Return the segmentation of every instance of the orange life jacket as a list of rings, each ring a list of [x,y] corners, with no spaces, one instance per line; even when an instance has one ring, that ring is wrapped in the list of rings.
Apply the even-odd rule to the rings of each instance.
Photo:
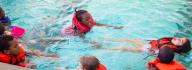
[[[156,67],[157,69],[162,70],[187,70],[182,64],[175,60],[174,59],[171,63],[167,64],[162,63],[157,59],[159,58],[155,58],[151,60],[148,62],[149,67],[151,65]]]
[[[172,38],[175,38],[173,37],[166,37],[156,40],[152,40],[148,43],[151,44],[150,52],[151,51],[152,51],[156,49],[158,49],[164,46],[167,46],[173,49],[173,50],[177,49],[177,46],[173,45],[171,42]]]
[[[105,66],[102,64],[100,64],[97,68],[97,70],[107,70]]]
[[[20,49],[19,55],[16,56],[4,54],[5,53],[0,52],[0,62],[11,64],[20,66],[24,67],[29,63],[25,61],[25,52],[23,48],[21,46]]]

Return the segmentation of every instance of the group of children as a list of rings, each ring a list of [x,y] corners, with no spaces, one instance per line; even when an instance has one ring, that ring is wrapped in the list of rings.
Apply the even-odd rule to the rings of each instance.
[[[125,46],[115,47],[117,48],[112,48],[96,47],[98,48],[114,50],[120,50],[138,52],[150,52],[150,54],[158,54],[156,55],[158,56],[151,60],[147,63],[147,69],[152,70],[186,70],[186,68],[181,64],[178,61],[174,60],[174,54],[175,52],[181,54],[181,55],[190,51],[191,50],[191,46],[190,41],[186,38],[169,37],[165,37],[163,38],[150,40],[147,44],[143,42],[136,39],[130,39],[124,38],[116,40],[118,42],[126,42],[133,43],[137,46],[131,47]],[[5,30],[9,28],[10,28],[11,31],[11,23],[9,18],[5,16],[5,14],[2,8],[0,8],[0,62],[2,62],[16,65],[20,66],[27,67],[28,63],[25,58],[27,52],[28,53],[38,56],[57,56],[52,54],[43,53],[37,50],[35,50],[25,51],[21,45],[17,42],[18,34],[20,38],[24,34],[20,34],[20,32],[18,32],[14,33],[15,28],[14,30],[10,32]],[[71,35],[78,36],[84,38],[86,33],[89,32],[94,25],[98,26],[102,26],[111,27],[115,29],[120,29],[124,27],[120,26],[112,26],[95,22],[89,12],[85,10],[79,10],[75,9],[75,12],[72,19],[72,25],[63,28],[62,33],[64,35]],[[99,61],[95,56],[83,56],[81,57],[80,58],[80,64],[77,70],[107,70],[107,68],[101,63]],[[23,32],[22,29],[19,31]]]
[[[0,62],[7,63],[20,66],[25,67],[34,68],[36,65],[32,63],[30,63],[26,60],[26,56],[27,54],[31,56],[40,56],[53,57],[57,57],[57,55],[55,54],[50,54],[39,51],[41,50],[36,50],[25,47],[25,44],[23,43],[19,43],[18,40],[19,38],[23,38],[22,37],[25,33],[25,29],[19,26],[12,26],[11,23],[10,19],[6,16],[5,15],[4,11],[0,6]]]
[[[50,54],[42,52],[41,51],[28,48],[26,49],[25,45],[23,43],[19,43],[18,40],[20,38],[25,34],[25,29],[19,26],[12,26],[11,23],[10,19],[6,16],[5,15],[4,11],[0,6],[0,62],[11,64],[19,66],[31,68],[35,68],[36,65],[32,63],[30,63],[26,60],[26,56],[37,56],[54,57],[59,57],[55,54]],[[81,65],[76,69],[78,70],[106,70],[106,67],[102,64],[99,61],[95,56],[82,56],[81,58],[80,56],[80,61]],[[90,61],[87,61],[88,60]]]
[[[136,52],[149,52],[150,55],[154,54],[158,54],[156,55],[158,56],[148,62],[147,67],[148,70],[186,70],[186,68],[181,64],[178,61],[174,60],[174,54],[175,52],[182,55],[190,51],[191,49],[191,47],[190,40],[185,37],[181,38],[173,37],[162,37],[164,38],[148,40],[147,44],[139,40],[136,39],[132,39],[122,38],[115,41],[122,42],[127,42],[135,44],[136,46],[131,47],[125,46],[121,46],[114,48],[97,47],[96,48],[106,49],[113,50],[120,50]],[[120,27],[115,26],[111,26],[95,22],[94,21],[91,15],[85,10],[75,10],[75,12],[72,21],[72,25],[69,27],[64,29],[66,33],[67,32],[70,33],[74,35],[79,35],[80,37],[84,37],[86,33],[90,31],[91,28],[95,25],[100,26],[104,26],[116,28],[119,29],[124,27],[120,26]],[[84,70],[88,70],[90,69],[86,69]]]
[[[125,46],[121,46],[114,48],[110,48],[110,50],[121,50],[125,51],[140,52],[149,52],[149,55],[156,55],[158,56],[148,62],[147,66],[149,70],[186,70],[186,69],[183,65],[178,62],[179,61],[174,60],[174,54],[175,52],[181,55],[183,55],[191,50],[191,46],[190,42],[187,38],[183,37],[185,38],[169,37],[162,37],[164,38],[156,39],[148,40],[147,44],[139,40],[135,39],[132,39],[122,38],[114,41],[121,42],[127,42],[135,44],[135,46],[131,47]],[[108,47],[107,49],[109,49]]]

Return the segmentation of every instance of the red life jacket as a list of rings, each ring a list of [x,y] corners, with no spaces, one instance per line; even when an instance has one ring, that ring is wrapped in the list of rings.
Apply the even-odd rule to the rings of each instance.
[[[107,70],[105,66],[104,65],[100,63],[100,64],[97,68],[97,70]]]
[[[95,23],[92,17],[89,19],[91,19],[90,24],[91,24],[90,27],[85,25],[84,24],[79,22],[76,17],[76,13],[74,13],[73,20],[72,18],[73,22],[72,26],[75,27],[75,26],[80,30],[87,32],[91,30],[90,29],[95,25],[93,24]]]
[[[24,49],[20,47],[20,50],[19,55],[16,56],[4,54],[5,53],[0,52],[0,62],[11,64],[20,66],[24,67],[27,66],[28,62],[25,61],[25,53]]]
[[[179,61],[173,60],[171,63],[167,64],[162,63],[157,59],[159,58],[155,58],[149,61],[148,62],[148,66],[153,65],[151,66],[155,66],[158,70],[187,70],[183,65],[178,62]]]
[[[151,51],[152,51],[156,49],[158,49],[164,46],[167,46],[174,50],[178,49],[177,48],[177,46],[173,45],[171,42],[172,38],[175,38],[173,37],[166,37],[156,40],[152,40],[148,43],[151,44],[150,52]]]

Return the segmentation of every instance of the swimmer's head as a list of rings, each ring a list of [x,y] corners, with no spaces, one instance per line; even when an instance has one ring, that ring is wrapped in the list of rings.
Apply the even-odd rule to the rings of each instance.
[[[159,60],[163,63],[166,63],[167,64],[173,61],[174,57],[174,51],[169,47],[167,46],[165,46],[159,49],[159,51],[158,56],[157,56]]]

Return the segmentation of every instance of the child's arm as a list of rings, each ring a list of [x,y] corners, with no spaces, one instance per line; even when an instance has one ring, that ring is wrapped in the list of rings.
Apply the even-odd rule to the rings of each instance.
[[[7,31],[5,31],[4,34],[9,35],[11,35],[11,32]]]
[[[135,39],[123,38],[118,38],[120,39],[114,39],[110,41],[117,42],[136,42]]]
[[[85,37],[84,31],[80,30],[76,31],[78,32],[79,37],[84,39]]]
[[[84,39],[84,42],[89,43],[93,46],[90,47],[97,48],[102,48],[102,45],[95,41],[91,40]]]
[[[124,27],[122,26],[114,26],[103,24],[96,22],[95,21],[95,25],[98,26],[102,26],[111,27],[115,29],[120,29]]]
[[[117,42],[125,42],[132,43],[136,45],[138,47],[144,46],[146,44],[144,42],[137,39],[133,39],[125,38],[121,38],[117,39],[114,39],[110,41]]]
[[[140,52],[144,51],[144,49],[140,47],[136,47],[124,46],[119,46],[119,47],[108,49],[111,50],[120,50],[125,51],[136,52]]]
[[[113,48],[108,48],[104,47],[100,44],[98,42],[85,40],[85,42],[88,42],[93,45],[91,46],[94,48],[100,49],[113,50],[120,50],[124,51],[137,52],[144,52],[142,51],[146,50],[141,47],[137,47],[133,46],[135,47],[125,46],[120,46]]]
[[[29,53],[36,56],[41,57],[39,56],[52,57],[58,57],[58,55],[54,54],[50,54],[42,52],[39,50],[37,50],[29,49],[28,53]]]

